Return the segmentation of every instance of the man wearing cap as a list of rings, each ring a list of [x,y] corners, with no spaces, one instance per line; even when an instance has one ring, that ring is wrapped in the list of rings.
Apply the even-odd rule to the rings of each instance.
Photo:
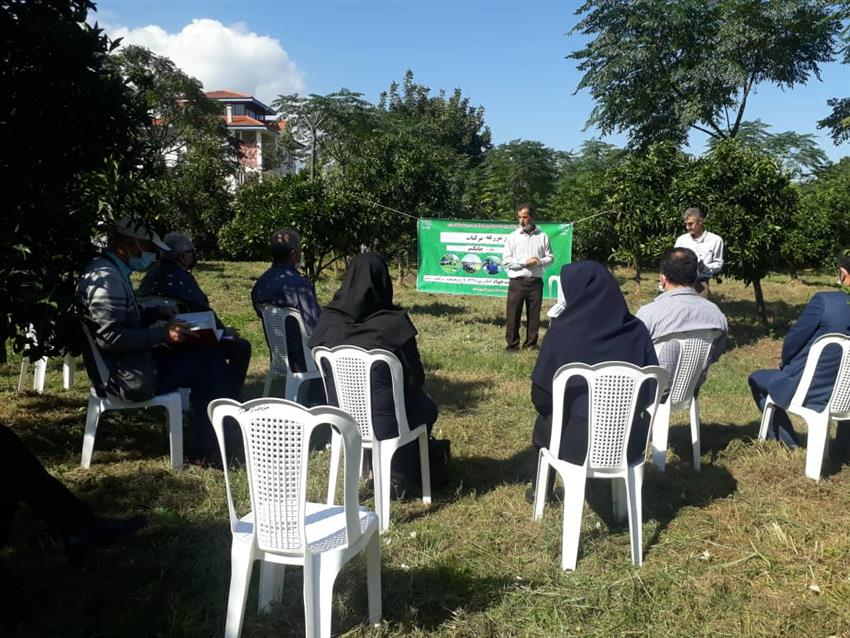
[[[159,296],[177,300],[184,303],[190,312],[213,312],[218,328],[224,331],[223,339],[218,343],[226,360],[229,374],[234,385],[241,390],[244,383],[251,356],[251,345],[249,341],[240,337],[238,331],[231,327],[225,327],[219,318],[210,307],[207,295],[203,292],[192,273],[197,263],[195,248],[190,238],[180,232],[170,232],[163,239],[169,249],[161,254],[161,258],[146,273],[138,289],[138,297]]]
[[[106,388],[108,392],[129,401],[140,401],[185,387],[190,389],[194,423],[194,453],[189,456],[194,461],[219,465],[220,461],[215,437],[207,413],[207,405],[211,400],[221,397],[237,398],[238,393],[229,381],[223,357],[218,349],[175,351],[169,347],[193,337],[185,325],[172,320],[161,326],[154,322],[160,317],[159,308],[146,313],[140,310],[133,292],[130,277],[131,271],[145,271],[156,259],[156,250],[168,250],[168,245],[143,225],[127,217],[115,223],[109,234],[104,252],[89,263],[83,271],[77,290],[78,301],[84,309],[91,334],[109,370]]]

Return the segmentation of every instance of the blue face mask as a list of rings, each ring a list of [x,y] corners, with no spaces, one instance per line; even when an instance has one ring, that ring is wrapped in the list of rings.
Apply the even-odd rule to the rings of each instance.
[[[157,258],[155,253],[147,251],[143,251],[140,257],[129,255],[127,264],[130,269],[134,271],[145,271],[151,267]]]

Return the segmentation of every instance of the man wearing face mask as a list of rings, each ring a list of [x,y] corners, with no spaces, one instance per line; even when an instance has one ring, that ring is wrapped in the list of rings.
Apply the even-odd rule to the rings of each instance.
[[[158,308],[143,312],[138,305],[132,287],[130,277],[132,271],[144,271],[156,261],[156,250],[169,250],[167,244],[141,224],[129,218],[123,218],[114,224],[109,233],[105,250],[84,268],[77,290],[78,301],[86,314],[86,323],[109,370],[106,388],[108,392],[129,401],[139,401],[182,388],[189,388],[193,415],[194,450],[189,453],[191,461],[220,466],[218,447],[207,413],[207,405],[211,400],[221,397],[237,398],[239,392],[230,381],[221,352],[217,349],[180,351],[169,348],[193,337],[186,325],[173,321],[160,325],[155,322],[162,317]]]
[[[195,248],[190,238],[180,232],[172,232],[165,235],[164,242],[170,249],[163,252],[159,261],[147,271],[138,289],[138,297],[158,296],[177,300],[185,304],[190,312],[212,312],[207,295],[203,292],[192,273],[197,263]],[[251,356],[251,345],[249,341],[241,338],[235,328],[224,326],[219,317],[215,315],[217,327],[225,332],[219,345],[225,358],[232,382],[236,387],[241,389],[244,383]]]
[[[554,259],[548,237],[534,225],[534,212],[531,204],[522,204],[516,208],[520,227],[507,237],[503,250],[502,265],[508,271],[509,281],[506,308],[506,352],[517,352],[521,343],[519,334],[523,305],[526,305],[527,321],[526,337],[522,347],[537,349],[540,313],[542,304],[543,292],[542,276],[545,269]]]

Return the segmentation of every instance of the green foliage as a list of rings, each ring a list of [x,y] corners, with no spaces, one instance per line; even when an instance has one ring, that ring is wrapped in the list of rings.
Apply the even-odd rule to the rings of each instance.
[[[359,246],[359,225],[363,219],[362,206],[344,191],[332,188],[321,178],[311,179],[305,173],[268,179],[239,189],[235,201],[235,216],[219,233],[220,248],[228,255],[235,259],[270,260],[269,242],[273,233],[282,228],[294,228],[301,236],[302,265],[305,275],[314,281],[337,257],[355,253]]]
[[[795,273],[802,268],[820,268],[831,263],[842,248],[850,247],[850,158],[844,158],[838,163],[820,171],[814,179],[800,186],[800,201],[789,230],[783,239],[781,249],[783,259]]]
[[[604,178],[606,171],[614,167],[625,155],[621,149],[600,141],[585,141],[577,154],[561,153],[558,158],[558,174],[554,193],[549,202],[550,218],[554,221],[578,221],[573,238],[573,260],[590,259],[606,263],[612,256],[616,243],[616,237],[612,230],[612,218],[606,207]]]
[[[456,88],[450,97],[446,98],[444,90],[432,96],[429,87],[415,83],[412,70],[408,70],[405,74],[400,92],[398,83],[393,82],[388,90],[380,95],[379,108],[392,114],[399,115],[410,121],[416,121],[420,127],[420,134],[426,135],[439,145],[447,146],[468,159],[470,166],[477,166],[483,159],[487,151],[492,148],[491,133],[484,121],[484,108],[471,106],[468,98],[463,97],[460,88]]]
[[[557,173],[556,154],[552,149],[536,141],[514,140],[498,146],[487,153],[482,162],[470,175],[464,198],[464,206],[488,218],[513,219],[516,206],[524,202],[530,202],[538,208],[538,217],[542,218],[547,215],[547,204],[554,191]]]
[[[787,131],[779,133],[772,133],[768,130],[771,126],[757,119],[753,121],[743,121],[740,126],[736,138],[741,143],[752,148],[757,151],[765,153],[779,160],[783,166],[795,179],[799,179],[810,176],[827,165],[829,161],[827,155],[819,146],[814,135],[797,133],[793,131]],[[710,149],[720,140],[711,137],[707,142]]]
[[[416,220],[410,217],[432,217],[451,216],[456,206],[453,177],[463,159],[448,146],[440,144],[425,131],[422,135],[420,123],[403,116],[386,113],[380,118],[380,128],[373,134],[360,141],[357,155],[335,176],[339,188],[349,193],[365,206],[367,211],[362,222],[364,232],[360,239],[361,243],[389,256],[416,257]]]
[[[112,45],[102,30],[85,22],[94,5],[86,0],[17,2],[4,0],[0,5],[0,33],[3,43],[3,63],[0,67],[2,125],[0,129],[0,167],[4,180],[5,231],[0,236],[0,297],[3,301],[0,317],[0,341],[15,336],[17,349],[24,345],[22,334],[31,323],[38,334],[38,351],[73,344],[75,283],[80,270],[92,255],[92,239],[101,233],[112,215],[145,211],[149,193],[141,179],[145,154],[135,138],[136,127],[143,126],[148,117],[107,61]]]
[[[310,176],[315,178],[323,165],[334,159],[339,164],[344,164],[356,147],[353,142],[370,129],[373,106],[362,98],[362,94],[343,88],[338,91],[324,95],[311,94],[305,97],[297,94],[281,95],[272,104],[286,124],[283,143],[298,160],[309,162]]]
[[[632,153],[605,173],[603,187],[606,194],[604,208],[614,210],[613,214],[607,217],[607,223],[611,226],[616,239],[614,258],[618,262],[627,263],[635,269],[635,277],[639,281],[643,270],[649,267],[654,268],[662,251],[673,245],[680,225],[681,212],[691,202],[683,198],[680,188],[681,181],[686,178],[693,161],[671,144],[653,144],[643,154]]]
[[[819,65],[832,60],[841,27],[840,15],[836,3],[825,0],[717,0],[709,3],[702,0],[587,0],[576,13],[584,16],[574,30],[591,38],[587,46],[571,54],[584,74],[578,88],[587,88],[597,102],[588,123],[599,127],[603,133],[626,132],[632,145],[639,148],[661,140],[683,145],[691,128],[721,139],[737,136],[751,90],[765,82],[788,88],[807,82],[812,75],[819,77]]]
[[[155,196],[154,209],[157,227],[163,231],[180,230],[192,237],[196,248],[207,256],[218,254],[217,231],[232,215],[228,182],[238,169],[238,143],[230,137],[221,118],[219,105],[205,96],[199,81],[186,75],[168,59],[139,46],[127,46],[110,59],[133,91],[150,116],[137,129],[138,142],[146,151],[144,165],[151,183],[148,188]]]

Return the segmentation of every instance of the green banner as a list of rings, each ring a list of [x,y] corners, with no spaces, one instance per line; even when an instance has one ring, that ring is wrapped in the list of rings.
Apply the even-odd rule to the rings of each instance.
[[[418,224],[418,244],[419,250],[417,290],[432,293],[501,296],[507,295],[508,275],[502,265],[502,252],[507,236],[518,227],[515,223],[463,220],[419,219]],[[550,278],[558,276],[563,265],[571,262],[572,234],[572,224],[538,223],[538,228],[548,235],[555,261],[544,271],[544,297],[550,299],[556,296],[557,290],[550,282]]]

